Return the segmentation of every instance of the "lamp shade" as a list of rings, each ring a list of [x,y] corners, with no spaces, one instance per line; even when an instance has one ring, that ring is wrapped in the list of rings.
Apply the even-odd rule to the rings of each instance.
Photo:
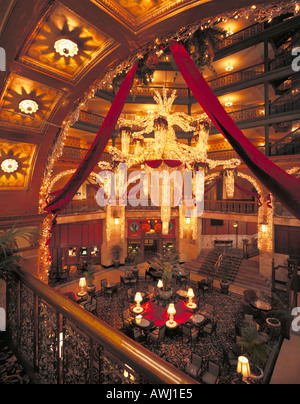
[[[84,277],[80,278],[79,283],[79,287],[83,288],[86,287],[86,279],[87,278]]]
[[[250,367],[248,359],[244,356],[240,356],[238,359],[237,369],[237,373],[239,373],[243,375],[243,378],[248,378],[250,375]]]
[[[135,299],[134,299],[136,303],[139,303],[143,300],[140,292],[137,292],[135,296]]]
[[[163,286],[163,283],[161,279],[158,281],[157,287],[160,288],[164,287]]]
[[[174,315],[176,314],[176,310],[174,304],[172,303],[170,303],[168,307],[167,311],[169,315]]]
[[[193,298],[195,296],[192,288],[189,288],[187,294],[187,295],[189,298]]]

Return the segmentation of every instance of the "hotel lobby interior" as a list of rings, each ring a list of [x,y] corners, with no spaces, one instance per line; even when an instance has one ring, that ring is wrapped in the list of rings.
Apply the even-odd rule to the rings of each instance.
[[[0,0],[0,166],[0,384],[84,384],[142,386],[160,385],[245,384],[300,384],[300,378],[300,162],[300,1],[200,0]]]

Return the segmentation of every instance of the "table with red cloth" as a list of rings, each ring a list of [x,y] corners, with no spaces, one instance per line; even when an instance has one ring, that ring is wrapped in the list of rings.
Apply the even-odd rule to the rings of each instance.
[[[168,321],[169,317],[166,307],[160,306],[156,304],[153,298],[146,303],[142,305],[144,311],[142,316],[154,322],[156,327],[160,327]],[[193,312],[189,310],[185,303],[180,299],[175,305],[176,313],[174,316],[174,320],[179,325],[186,322],[193,314]]]

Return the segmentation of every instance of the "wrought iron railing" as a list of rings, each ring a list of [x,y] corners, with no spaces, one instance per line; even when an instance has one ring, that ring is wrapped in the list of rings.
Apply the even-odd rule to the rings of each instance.
[[[285,136],[281,139],[270,146],[270,154],[271,156],[282,155],[295,154],[291,152],[294,150],[299,152],[300,146],[299,148],[300,136],[300,127],[292,131],[292,132]],[[298,148],[295,147],[297,144]]]
[[[238,71],[227,74],[221,75],[213,79],[208,81],[208,83],[210,86],[212,90],[214,90],[231,85],[237,83],[238,83],[255,78],[260,75],[264,73],[264,64],[258,64]]]
[[[171,384],[196,384],[196,381],[128,337],[110,326],[95,316],[28,273],[18,270],[7,280],[7,331],[10,341],[35,381],[45,384],[143,384],[148,383]]]
[[[225,38],[217,44],[217,49],[221,49],[247,39],[264,31],[265,27],[265,23],[257,23],[255,24],[250,26],[236,33]]]
[[[224,200],[221,201],[217,200],[204,200],[204,207],[205,211],[208,211],[224,213],[257,214],[258,212],[258,203],[254,201],[242,201],[232,200],[234,201]]]

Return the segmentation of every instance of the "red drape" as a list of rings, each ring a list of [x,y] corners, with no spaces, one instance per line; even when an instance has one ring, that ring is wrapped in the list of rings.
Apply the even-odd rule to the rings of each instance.
[[[128,96],[133,83],[137,68],[137,64],[135,64],[126,77],[116,96],[106,117],[94,141],[82,162],[67,184],[55,198],[49,203],[47,205],[45,209],[48,213],[56,213],[62,210],[73,198],[80,187],[87,179],[89,175],[98,162],[107,144],[113,133],[113,132]]]
[[[193,94],[215,126],[225,137],[240,157],[253,173],[272,194],[297,218],[300,219],[300,180],[287,173],[274,163],[266,156],[262,153],[248,140],[225,110],[190,57],[183,45],[178,43],[171,43],[171,50],[176,63],[182,75]]]

